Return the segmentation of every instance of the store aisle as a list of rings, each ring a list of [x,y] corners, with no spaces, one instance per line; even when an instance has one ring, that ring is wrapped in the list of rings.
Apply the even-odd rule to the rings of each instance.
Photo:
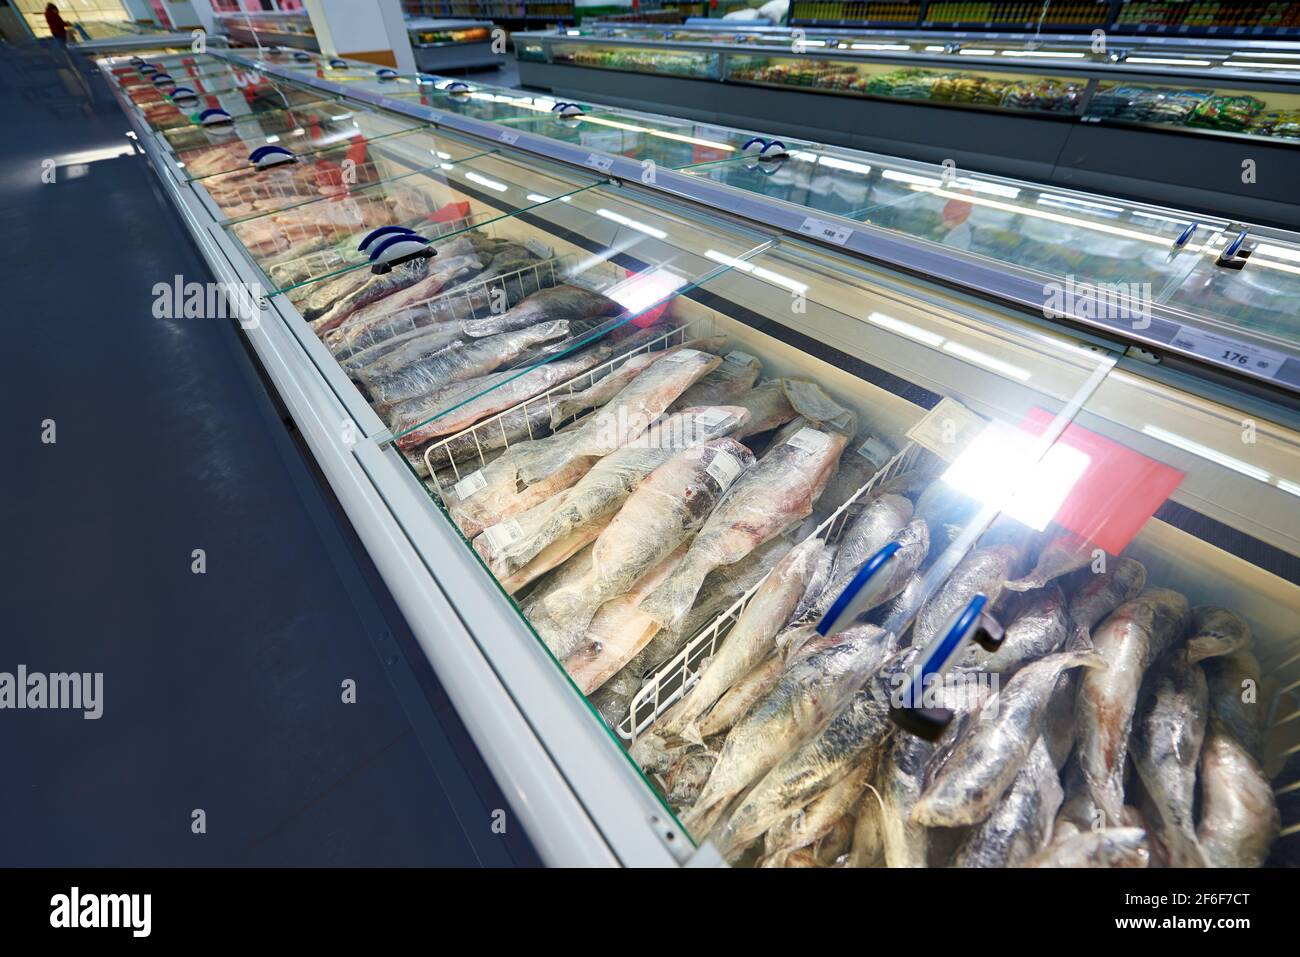
[[[494,834],[491,814],[506,804],[332,499],[322,490],[257,377],[234,328],[224,319],[153,319],[154,283],[211,279],[141,156],[121,155],[127,123],[104,86],[54,50],[0,48],[0,112],[9,131],[0,172],[0,226],[7,238],[0,274],[5,294],[3,341],[7,372],[0,411],[6,454],[1,476],[0,673],[102,672],[101,718],[86,721],[77,710],[0,710],[0,865],[536,865],[536,855],[518,826]],[[356,682],[356,704],[340,700],[347,680]],[[195,573],[195,549],[203,550],[204,573]],[[41,182],[52,160],[56,182]],[[199,810],[207,833],[194,833]]]

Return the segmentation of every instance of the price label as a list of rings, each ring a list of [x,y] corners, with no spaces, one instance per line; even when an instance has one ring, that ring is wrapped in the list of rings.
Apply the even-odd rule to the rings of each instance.
[[[810,428],[805,427],[787,440],[787,444],[805,453],[816,453],[822,450],[829,442],[830,438],[826,433]]]
[[[719,451],[714,456],[711,462],[706,468],[706,472],[717,482],[721,489],[726,490],[735,480],[742,470],[742,464],[731,454],[724,451]]]
[[[1170,342],[1172,346],[1213,361],[1268,378],[1274,378],[1286,357],[1274,351],[1237,341],[1215,333],[1182,327]]]
[[[698,423],[705,428],[711,430],[733,418],[732,414],[720,408],[707,408],[699,413],[697,417]]]
[[[804,219],[799,228],[800,233],[806,235],[842,246],[846,244],[853,234],[852,228],[809,217]]]
[[[509,145],[514,145],[517,141],[519,137],[519,133],[517,131],[509,130],[501,130],[498,136],[499,141]]]
[[[878,438],[872,436],[867,438],[857,450],[857,454],[863,457],[877,469],[881,468],[894,454],[893,450]]]
[[[586,160],[586,165],[602,172],[609,172],[613,164],[613,157],[590,153]]]
[[[510,520],[484,529],[483,534],[493,551],[499,552],[512,545],[523,537],[523,530],[518,520]]]
[[[462,479],[453,486],[453,490],[458,499],[463,501],[487,486],[487,480],[482,471],[479,470]]]

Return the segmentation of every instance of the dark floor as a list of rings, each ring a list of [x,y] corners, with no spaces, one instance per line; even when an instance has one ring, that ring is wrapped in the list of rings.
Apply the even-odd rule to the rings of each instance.
[[[103,672],[104,712],[95,722],[74,711],[0,710],[0,865],[536,865],[536,855],[518,826],[493,834],[491,811],[507,806],[356,540],[267,396],[232,324],[216,319],[162,320],[151,317],[154,282],[211,278],[141,156],[56,166],[57,182],[41,183],[42,160],[123,144],[127,123],[101,80],[52,50],[0,48],[0,120],[8,131],[0,173],[0,228],[7,237],[3,259],[5,380],[0,408],[5,464],[0,481],[0,672]],[[340,701],[345,679],[357,682],[357,704]],[[206,574],[192,573],[193,549],[206,552]],[[206,834],[191,833],[193,810],[206,813]],[[45,420],[54,421],[56,442],[41,442]]]

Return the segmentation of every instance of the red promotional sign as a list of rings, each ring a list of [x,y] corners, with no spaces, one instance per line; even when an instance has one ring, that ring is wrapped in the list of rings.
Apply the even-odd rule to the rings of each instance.
[[[1184,473],[1075,424],[1069,424],[1057,441],[1087,457],[1088,463],[1054,517],[1055,523],[1080,535],[1112,555],[1120,554],[1142,527],[1182,481]],[[1031,411],[1021,427],[1032,434],[1041,434],[1055,418],[1052,413],[1037,408]]]

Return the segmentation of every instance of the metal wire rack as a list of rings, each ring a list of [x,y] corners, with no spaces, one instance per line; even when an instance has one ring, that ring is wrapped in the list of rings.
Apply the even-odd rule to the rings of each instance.
[[[616,729],[621,739],[630,742],[645,731],[689,690],[699,678],[702,667],[739,619],[768,576],[764,576],[734,603],[688,641],[684,648],[653,671],[633,697],[628,714]],[[915,468],[928,453],[914,443],[909,443],[876,472],[869,481],[822,522],[813,533],[831,543],[838,541],[857,503],[886,481]]]
[[[713,320],[701,319],[665,328],[663,332],[648,341],[644,341],[587,371],[430,445],[424,453],[425,463],[440,493],[443,487],[439,471],[450,467],[456,481],[462,477],[462,469],[471,473],[487,464],[489,454],[510,447],[511,441],[504,424],[523,411],[522,417],[528,426],[527,435],[528,441],[542,436],[534,434],[530,411],[546,409],[548,418],[554,411],[556,400],[585,390],[616,370],[636,355],[670,348],[713,333]],[[468,466],[463,460],[458,463],[451,449],[464,445],[467,436],[474,440],[475,453]],[[556,423],[557,428],[568,423]]]

